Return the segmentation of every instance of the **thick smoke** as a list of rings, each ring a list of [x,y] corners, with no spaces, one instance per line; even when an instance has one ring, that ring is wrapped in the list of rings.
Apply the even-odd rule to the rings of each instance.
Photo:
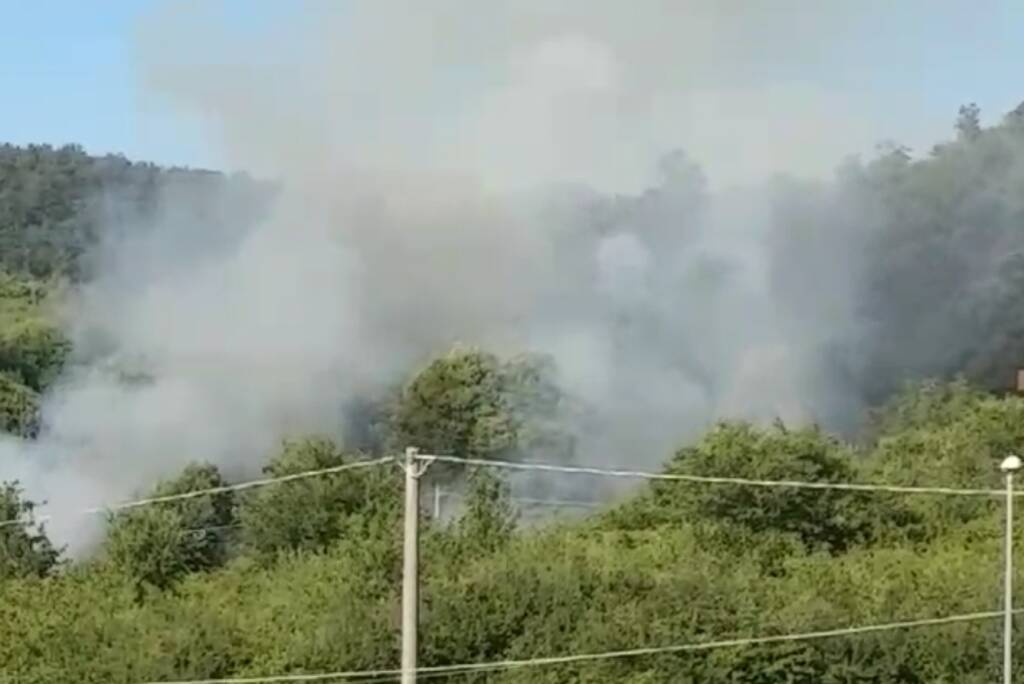
[[[823,178],[842,156],[871,142],[865,118],[838,94],[750,76],[751,65],[812,59],[855,14],[824,3],[781,12],[777,3],[668,2],[493,2],[485,9],[465,0],[424,3],[376,0],[309,6],[301,22],[240,27],[217,15],[210,4],[169,7],[145,27],[139,40],[143,80],[154,102],[203,119],[225,165],[274,179],[280,190],[264,219],[217,233],[190,229],[168,200],[158,220],[113,226],[96,256],[96,276],[75,296],[66,313],[77,359],[44,405],[45,434],[15,470],[34,495],[51,500],[55,531],[68,535],[59,512],[126,496],[193,460],[213,460],[237,474],[257,467],[283,436],[310,431],[338,433],[347,401],[380,390],[458,340],[508,354],[528,349],[553,355],[564,387],[587,403],[595,418],[577,448],[581,461],[651,468],[720,416],[849,426],[861,408],[861,387],[847,383],[861,362],[850,351],[866,335],[857,303],[864,286],[871,231],[819,230],[820,226],[875,221],[874,209],[826,181],[764,181],[776,172]]]

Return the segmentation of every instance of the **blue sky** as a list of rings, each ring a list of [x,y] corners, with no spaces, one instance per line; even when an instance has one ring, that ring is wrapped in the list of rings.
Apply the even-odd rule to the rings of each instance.
[[[0,110],[0,140],[11,142],[81,143],[91,152],[121,152],[131,157],[176,164],[215,165],[198,123],[157,108],[139,85],[134,56],[138,22],[158,4],[156,0],[41,0],[34,2],[0,0],[0,88],[5,95]],[[1024,100],[1024,1],[1010,0],[969,3],[949,0],[901,1],[839,43],[834,52],[815,63],[789,65],[794,77],[820,81],[834,80],[886,113],[887,129],[878,134],[917,146],[947,132],[959,103],[976,100],[990,119]],[[273,12],[302,12],[304,0],[225,0],[225,8],[239,19],[267,18]]]
[[[197,121],[185,118],[180,111],[162,111],[140,87],[136,55],[139,24],[164,2],[156,0],[43,0],[36,2],[0,0],[0,92],[5,93],[0,111],[0,141],[18,143],[77,143],[94,153],[119,152],[133,158],[183,165],[216,165]],[[269,3],[262,0],[222,0],[225,11],[233,14],[232,20],[274,16]],[[294,6],[289,0],[282,0],[276,9],[285,10]]]
[[[17,143],[42,142],[57,144],[76,142],[95,152],[118,151],[132,156],[177,163],[204,161],[202,139],[197,128],[180,121],[160,117],[155,111],[144,111],[137,87],[133,55],[133,30],[150,3],[143,0],[105,0],[98,2],[47,0],[40,2],[4,1],[0,26],[0,88],[5,94],[0,112],[0,140]]]

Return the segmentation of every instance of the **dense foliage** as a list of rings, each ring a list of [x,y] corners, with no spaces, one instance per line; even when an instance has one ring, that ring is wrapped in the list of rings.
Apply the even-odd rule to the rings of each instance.
[[[856,257],[859,282],[854,283],[860,324],[867,333],[846,341],[842,352],[848,369],[863,381],[862,391],[875,401],[885,399],[905,378],[946,377],[959,373],[990,389],[1012,388],[1016,369],[1024,365],[1024,232],[1020,231],[1024,214],[1024,106],[1007,115],[998,126],[980,127],[976,106],[963,107],[956,125],[957,139],[935,147],[930,154],[915,159],[899,145],[867,164],[850,164],[840,174],[834,191],[821,200],[822,217],[808,221],[808,208],[795,201],[793,211],[782,211],[784,224],[793,228],[783,249],[810,250],[820,268],[827,269]],[[814,306],[806,286],[819,274],[789,270],[792,259],[779,259],[778,283],[791,290],[793,306]]]
[[[179,221],[200,230],[217,224],[230,215],[248,221],[265,209],[269,189],[242,176],[226,177],[217,173],[180,169],[163,169],[153,164],[132,162],[118,155],[90,156],[81,147],[70,145],[57,148],[46,145],[15,146],[0,144],[0,270],[42,278],[57,276],[77,277],[87,270],[86,250],[104,238],[106,232],[138,229],[149,221]],[[187,196],[188,202],[177,201]]]
[[[391,417],[391,446],[414,445],[427,453],[451,454],[467,458],[512,457],[525,452],[565,461],[572,458],[573,439],[566,426],[570,422],[569,402],[557,385],[552,362],[546,357],[527,355],[503,361],[494,355],[475,349],[456,349],[446,355],[436,359],[414,376],[395,403]]]
[[[621,502],[595,515],[539,527],[516,525],[516,502],[493,470],[468,473],[466,501],[454,521],[424,519],[422,641],[424,666],[673,645],[742,636],[804,632],[991,610],[998,606],[1001,526],[998,499],[778,489],[663,481],[635,489]],[[104,552],[54,573],[52,550],[33,535],[4,548],[6,577],[0,584],[0,620],[17,638],[0,641],[0,664],[20,682],[131,682],[391,668],[397,663],[402,481],[396,467],[383,464],[236,493],[201,496],[127,511],[112,517]],[[879,413],[880,433],[869,446],[846,445],[820,431],[724,423],[667,462],[666,472],[815,481],[875,481],[978,487],[998,486],[998,458],[1008,450],[1024,447],[1024,399],[991,397],[956,383],[909,389]],[[982,621],[789,643],[615,659],[476,674],[470,680],[510,682],[990,682],[999,671],[997,620]],[[288,442],[265,470],[273,476],[332,467],[357,459],[323,438]],[[213,468],[196,465],[153,490],[156,496],[217,486],[224,481]]]
[[[161,505],[128,509],[111,517],[105,551],[110,563],[137,581],[140,590],[147,586],[166,589],[187,573],[216,567],[222,563],[226,555],[225,544],[217,533],[231,526],[234,520],[233,495],[229,492],[173,501]],[[189,466],[174,480],[159,484],[153,492],[154,499],[221,487],[227,484],[214,466],[193,464]]]
[[[36,524],[33,515],[35,504],[23,499],[21,490],[16,484],[4,483],[0,488],[0,522],[24,521],[24,524],[8,524],[0,527],[0,581],[18,577],[45,577],[58,565],[59,552],[49,541],[42,526]]]
[[[52,300],[52,288],[37,282],[0,274],[0,429],[20,436],[32,436],[37,430],[39,396],[57,377],[70,350],[69,345],[55,321]]]

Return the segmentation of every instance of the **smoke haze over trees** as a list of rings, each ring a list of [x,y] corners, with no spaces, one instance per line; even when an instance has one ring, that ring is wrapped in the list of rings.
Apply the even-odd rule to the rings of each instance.
[[[982,112],[971,103],[950,114],[949,136],[925,151],[890,143],[859,157],[860,117],[843,98],[777,82],[755,88],[745,64],[812,59],[838,27],[861,16],[837,2],[806,9],[798,28],[766,4],[737,15],[716,3],[499,2],[486,20],[468,0],[440,0],[429,13],[401,0],[381,0],[340,11],[331,4],[267,33],[233,25],[204,4],[167,6],[140,29],[137,65],[148,92],[171,109],[195,114],[233,173],[169,168],[71,147],[0,145],[0,521],[25,522],[0,527],[0,620],[17,638],[0,640],[0,672],[28,682],[126,682],[391,667],[395,659],[400,487],[392,467],[91,517],[75,513],[101,504],[341,465],[414,447],[463,457],[622,467],[711,476],[993,487],[1000,458],[1024,447],[1022,399],[1002,396],[1024,364],[1024,111]],[[699,488],[672,481],[630,488],[603,481],[473,471],[436,464],[427,479],[462,502],[425,525],[424,662],[434,664],[522,658],[908,619],[992,609],[999,513],[989,499],[904,498],[857,493]],[[485,676],[479,681],[752,682],[987,682],[993,679],[992,625],[980,623],[842,641],[769,647]],[[524,497],[582,498],[599,511],[535,528],[516,520],[516,500]]]
[[[6,184],[5,214],[25,217],[5,227],[10,240],[22,236],[29,252],[42,226],[60,248],[49,257],[34,251],[35,266],[12,261],[4,296],[11,324],[4,329],[5,419],[9,432],[39,437],[20,446],[10,441],[11,474],[46,499],[79,476],[92,500],[121,497],[201,453],[239,474],[283,437],[308,431],[342,434],[372,450],[400,446],[367,432],[412,372],[460,341],[512,358],[524,350],[541,354],[546,391],[518,397],[518,410],[543,415],[562,446],[546,447],[556,459],[620,465],[657,464],[667,451],[722,417],[812,423],[853,435],[868,411],[909,380],[962,375],[990,390],[1008,388],[1021,361],[1020,217],[1024,126],[1016,113],[987,128],[965,107],[954,128],[956,136],[918,160],[896,147],[865,163],[846,161],[830,181],[779,179],[759,188],[712,191],[698,165],[681,151],[661,157],[654,186],[633,195],[554,187],[509,203],[463,195],[383,202],[383,190],[361,190],[367,204],[342,203],[340,223],[298,229],[275,218],[287,196],[268,184],[130,164],[160,189],[125,196],[121,170],[109,178],[77,150],[7,150],[16,179]],[[109,188],[121,215],[140,217],[137,222],[64,216],[80,197],[95,197],[96,188]],[[491,431],[499,443],[513,426],[500,410],[470,430]],[[482,396],[461,399],[487,414]],[[66,158],[94,171],[69,173]],[[408,416],[397,434],[416,435]],[[37,194],[17,188],[63,187]]]

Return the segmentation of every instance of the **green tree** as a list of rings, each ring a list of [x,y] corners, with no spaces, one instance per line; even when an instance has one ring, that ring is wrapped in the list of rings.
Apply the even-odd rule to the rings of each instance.
[[[105,544],[106,556],[111,565],[135,581],[141,596],[145,587],[164,589],[170,588],[187,574],[201,569],[204,565],[201,544],[197,533],[188,529],[181,514],[172,508],[149,507],[117,515],[112,521]]]
[[[975,408],[989,396],[984,391],[972,386],[963,377],[947,382],[932,380],[906,384],[903,389],[878,408],[871,412],[870,436],[876,439],[922,428],[936,427],[953,422]]]
[[[910,526],[914,518],[889,497],[872,497],[857,492],[779,487],[766,487],[674,481],[654,481],[648,493],[615,514],[612,518],[647,527],[673,522],[707,520],[736,525],[757,533],[779,533],[796,536],[810,547],[838,552],[881,536],[888,525]],[[745,423],[719,424],[694,446],[680,449],[666,466],[665,473],[713,477],[731,477],[762,481],[849,482],[858,480],[851,449],[816,428],[791,430],[779,425],[772,429],[759,429]]]
[[[107,558],[113,566],[134,579],[140,588],[148,585],[160,589],[168,589],[188,573],[211,569],[222,564],[227,558],[227,545],[221,532],[233,524],[233,496],[231,492],[220,492],[152,504],[116,513],[111,518],[105,546]],[[190,464],[177,478],[159,484],[153,491],[153,498],[169,497],[225,486],[225,482],[216,467],[206,464]]]
[[[883,410],[878,419],[884,428],[862,466],[867,477],[874,480],[914,485],[976,489],[1000,488],[1002,484],[998,465],[1007,454],[1024,451],[1024,398],[1009,396],[1001,398],[973,390],[959,381],[950,384],[930,383],[910,388]],[[990,530],[995,523],[998,503],[990,497],[963,497],[918,496],[907,500],[906,504],[933,536],[961,529],[965,525],[975,526],[981,530]]]
[[[262,558],[272,558],[286,551],[322,551],[349,533],[389,529],[396,520],[399,506],[399,489],[394,469],[386,467],[370,467],[285,482],[254,490],[241,499],[238,509],[243,545]],[[339,467],[352,463],[331,440],[319,438],[288,441],[281,452],[263,471],[269,477],[280,477]]]
[[[397,442],[416,446],[426,452],[477,458],[502,454],[515,445],[516,426],[503,395],[499,360],[493,355],[476,350],[457,350],[435,360],[416,376],[404,391],[395,418]]]
[[[507,483],[487,470],[479,468],[471,470],[467,480],[466,494],[462,498],[462,508],[459,516],[452,525],[443,529],[440,538],[444,553],[452,557],[472,557],[495,552],[514,538],[518,515],[512,504]]]
[[[64,278],[79,279],[89,274],[91,264],[83,257],[104,235],[127,226],[167,220],[204,229],[210,240],[233,239],[233,223],[249,224],[263,214],[273,196],[273,187],[255,182],[240,173],[229,177],[208,171],[161,168],[153,164],[132,162],[118,155],[90,156],[79,146],[70,145],[57,148],[47,145],[17,146],[0,143],[0,270],[39,279]]]
[[[35,391],[21,383],[9,373],[0,371],[0,430],[24,437],[34,436],[38,429],[39,395]]]
[[[46,535],[43,526],[35,523],[33,517],[35,503],[23,499],[21,487],[15,482],[5,482],[0,487],[0,580],[22,577],[45,577],[56,567],[61,552],[53,546]]]
[[[0,368],[14,375],[27,386],[37,391],[45,389],[56,377],[62,368],[70,347],[68,342],[53,323],[37,318],[10,323],[6,321],[0,331]]]
[[[49,386],[61,371],[70,348],[69,342],[60,331],[48,310],[51,292],[43,285],[0,273],[0,429],[25,437],[33,437],[38,428],[38,414],[39,394]]]
[[[394,413],[392,446],[417,446],[424,452],[472,458],[514,457],[527,453],[562,460],[571,458],[573,442],[566,398],[555,383],[553,363],[547,357],[525,355],[502,361],[494,355],[478,350],[457,349],[435,360],[416,375],[403,392]]]

